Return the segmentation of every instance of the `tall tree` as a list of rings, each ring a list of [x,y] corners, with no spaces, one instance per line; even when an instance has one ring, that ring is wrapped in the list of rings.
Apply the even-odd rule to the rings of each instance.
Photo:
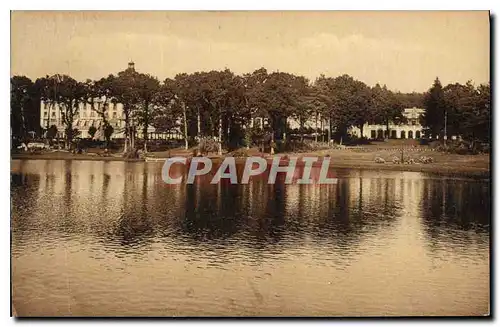
[[[369,87],[361,81],[356,80],[350,76],[345,74],[335,78],[329,78],[322,76],[316,81],[316,83],[321,92],[327,99],[329,106],[327,110],[327,114],[336,130],[336,136],[340,140],[347,135],[347,131],[350,126],[357,126],[363,134],[363,125],[370,120],[371,94]]]
[[[106,142],[106,146],[109,146],[111,134],[108,138],[104,131],[110,126],[109,117],[109,110],[110,106],[113,102],[113,86],[116,78],[111,74],[96,81],[87,80],[85,84],[86,94],[86,103],[90,104],[91,110],[97,113],[101,120],[100,129],[98,135],[104,135]]]
[[[286,120],[293,115],[295,108],[300,105],[299,100],[302,91],[298,90],[307,86],[307,80],[303,77],[281,72],[274,72],[268,75],[266,69],[260,69],[252,74],[248,79],[253,84],[249,96],[249,103],[251,108],[257,108],[255,111],[259,116],[268,119],[271,127],[271,140],[273,143],[275,139],[285,139],[286,135]]]
[[[58,106],[59,102],[59,85],[61,84],[63,76],[55,73],[55,75],[43,77],[44,78],[37,79],[36,83],[39,89],[40,94],[42,99],[47,107],[48,114],[46,123],[44,127],[47,130],[52,123],[51,121],[52,117],[51,112]]]
[[[44,79],[37,79],[34,83],[28,78],[24,76],[13,76],[11,79],[11,126],[12,136],[18,139],[24,138],[29,134],[33,136],[33,133],[40,135],[40,110],[42,97],[44,86]]]
[[[315,141],[318,141],[318,122],[326,118],[326,120],[328,123],[328,142],[330,142],[332,135],[334,121],[332,120],[333,114],[336,109],[334,106],[334,98],[331,93],[330,84],[333,80],[327,78],[323,75],[315,80],[314,84],[311,89],[311,95],[308,100],[312,108],[312,117],[315,122]]]
[[[475,132],[473,136],[482,142],[486,142],[491,143],[491,94],[490,83],[486,84],[481,84],[477,89],[477,93],[474,111],[476,119],[473,123],[471,127]]]
[[[317,95],[315,94],[315,90],[312,85],[308,85],[306,80],[302,80],[304,81],[297,86],[297,98],[296,105],[292,112],[292,117],[299,123],[299,127],[301,136],[301,142],[304,138],[304,134],[305,124],[313,115],[317,108],[317,104],[315,102]]]
[[[490,142],[491,97],[489,84],[483,84],[476,88],[470,81],[464,85],[458,83],[447,85],[444,89],[444,96],[448,121],[448,130],[450,135],[458,135],[471,143],[472,148],[476,148],[477,142]]]
[[[179,102],[176,98],[177,95],[175,81],[172,79],[166,79],[160,86],[154,101],[153,111],[151,112],[152,120],[152,125],[158,132],[169,132],[176,128],[182,128],[178,121],[182,119],[183,113]]]
[[[83,83],[79,82],[67,75],[63,75],[57,88],[57,97],[61,113],[62,122],[65,126],[65,146],[68,150],[75,135],[75,131],[73,127],[75,119],[81,105],[85,103],[86,95],[86,90]]]
[[[470,81],[464,85],[458,83],[446,85],[443,89],[443,95],[447,120],[447,135],[460,135],[466,133],[467,120],[475,118],[468,115],[474,113],[474,109],[477,91]]]
[[[123,112],[125,124],[124,132],[125,136],[124,153],[125,153],[134,148],[134,144],[135,128],[132,115],[139,98],[136,82],[138,78],[138,74],[134,68],[130,67],[119,73],[117,77],[113,79],[111,84],[112,102],[117,103],[121,103],[123,107]]]
[[[157,78],[152,76],[148,74],[138,74],[136,81],[137,103],[136,105],[137,109],[135,113],[137,118],[138,123],[142,126],[143,130],[143,149],[146,154],[147,150],[147,144],[149,136],[148,132],[148,128],[151,124],[153,116],[152,114],[154,102],[160,88],[160,84]]]
[[[424,127],[424,131],[427,136],[432,137],[439,136],[442,138],[444,135],[445,120],[446,110],[446,105],[444,97],[444,92],[440,81],[437,77],[432,86],[429,90],[424,96],[424,107],[425,111],[421,118],[421,123]]]
[[[190,117],[193,110],[192,109],[198,105],[198,98],[196,88],[197,83],[194,83],[193,75],[184,74],[177,74],[174,79],[166,79],[163,84],[161,95],[161,98],[163,102],[167,107],[169,111],[180,113],[185,144],[185,149],[189,149],[189,126],[188,117]]]
[[[33,83],[30,79],[24,76],[15,76],[11,78],[11,126],[12,136],[19,138],[23,138],[26,136],[27,128],[27,115],[29,111],[29,107],[31,104],[31,99]]]
[[[390,123],[398,124],[404,120],[403,112],[404,106],[399,97],[391,91],[387,89],[386,85],[381,86],[377,83],[372,89],[372,104],[371,121],[377,124],[382,124],[386,126],[386,137],[389,138],[391,134],[390,131]]]

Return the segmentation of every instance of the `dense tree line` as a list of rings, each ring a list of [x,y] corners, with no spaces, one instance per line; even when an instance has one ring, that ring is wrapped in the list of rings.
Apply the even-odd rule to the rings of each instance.
[[[313,82],[304,77],[282,72],[268,72],[264,67],[248,74],[238,75],[228,70],[182,74],[160,81],[152,75],[137,72],[132,66],[123,71],[94,81],[90,80],[80,82],[66,75],[45,76],[33,82],[24,76],[11,77],[11,117],[12,137],[19,139],[27,137],[28,132],[33,131],[38,135],[43,131],[53,133],[54,126],[40,126],[40,100],[44,100],[50,111],[57,104],[62,110],[67,146],[75,136],[74,122],[81,104],[89,104],[102,120],[108,141],[113,131],[107,115],[111,103],[123,104],[125,145],[124,151],[135,148],[137,131],[142,130],[144,151],[147,151],[148,126],[153,126],[158,132],[169,131],[177,127],[184,135],[186,148],[202,138],[210,138],[218,142],[218,150],[266,142],[286,141],[290,131],[287,120],[293,118],[300,124],[299,131],[303,136],[307,122],[313,122],[316,131],[328,131],[327,140],[333,139],[339,141],[348,136],[350,126],[356,126],[362,130],[365,123],[374,123],[386,125],[389,131],[389,122],[404,123],[403,109],[409,107],[425,107],[427,111],[422,121],[427,128],[428,135],[432,136],[440,133],[444,123],[441,118],[447,107],[450,131],[467,137],[484,139],[484,130],[475,130],[488,125],[489,113],[489,85],[475,88],[470,84],[464,85],[456,84],[442,88],[438,82],[425,94],[393,92],[383,85],[370,86],[348,75],[333,77],[320,76]],[[263,118],[267,122],[264,129],[252,128],[250,122],[255,117]]]
[[[464,140],[470,142],[473,148],[477,142],[490,143],[491,107],[491,101],[490,84],[482,84],[476,87],[469,81],[464,85],[458,83],[442,86],[440,81],[437,77],[432,86],[424,96],[423,101],[423,105],[425,112],[421,119],[421,123],[425,127],[424,134],[430,137],[438,137],[442,140],[451,136],[458,136]]]

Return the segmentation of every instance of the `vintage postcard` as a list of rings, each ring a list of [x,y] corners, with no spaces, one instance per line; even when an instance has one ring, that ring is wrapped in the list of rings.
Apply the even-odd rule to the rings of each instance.
[[[488,11],[21,11],[11,11],[10,135],[11,155],[11,288],[12,315],[22,317],[339,317],[490,316],[491,157],[490,15]]]

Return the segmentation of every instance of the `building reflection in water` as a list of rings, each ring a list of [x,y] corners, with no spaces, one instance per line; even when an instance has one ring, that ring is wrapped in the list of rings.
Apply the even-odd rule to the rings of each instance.
[[[431,244],[453,241],[456,232],[481,228],[489,225],[489,189],[487,183],[428,178],[417,173],[382,173],[359,171],[338,171],[339,181],[336,185],[267,185],[267,176],[252,179],[247,185],[230,185],[226,179],[215,185],[210,184],[211,176],[200,177],[193,185],[165,185],[161,179],[161,164],[110,162],[46,161],[18,161],[13,168],[12,183],[13,226],[22,231],[36,220],[35,225],[40,225],[52,232],[83,233],[96,236],[113,250],[144,245],[167,237],[179,243],[190,245],[228,243],[260,251],[267,249],[278,252],[299,247],[305,243],[322,246],[328,251],[339,251],[358,246],[363,240],[397,226],[427,234]]]
[[[469,179],[452,179],[417,173],[378,171],[336,170],[338,185],[267,185],[267,176],[254,178],[246,185],[232,185],[224,180],[218,185],[210,184],[211,176],[199,177],[194,185],[165,185],[161,178],[161,164],[145,163],[71,161],[13,161],[11,170],[13,297],[17,309],[35,314],[67,312],[69,303],[74,314],[189,314],[225,314],[238,313],[271,315],[286,310],[300,314],[352,314],[470,314],[484,311],[488,307],[489,271],[489,182]],[[71,298],[67,295],[68,280],[71,285]]]

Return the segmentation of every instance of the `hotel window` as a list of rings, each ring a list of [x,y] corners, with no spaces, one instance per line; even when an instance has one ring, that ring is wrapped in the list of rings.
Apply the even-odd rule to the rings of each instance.
[[[56,113],[53,111],[51,116],[54,117],[56,116]]]
[[[90,117],[94,117],[95,114],[94,111],[91,111],[90,113]]]
[[[113,112],[113,118],[116,118],[117,117],[117,113],[115,112]]]
[[[44,117],[47,117],[48,115],[48,113],[46,112],[44,112]]]
[[[113,103],[113,110],[116,111],[117,109],[116,103]]]

